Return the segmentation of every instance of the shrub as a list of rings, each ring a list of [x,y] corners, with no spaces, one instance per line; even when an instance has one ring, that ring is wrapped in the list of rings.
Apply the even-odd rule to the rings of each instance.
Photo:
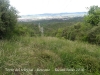
[[[35,36],[34,32],[35,31],[30,28],[24,25],[18,25],[16,28],[14,33],[16,34],[14,35],[23,36],[28,36],[26,35],[31,36]]]
[[[0,39],[4,38],[8,38],[12,37],[14,29],[15,29],[17,21],[17,16],[18,18],[16,9],[9,4],[9,0],[0,0]]]
[[[100,40],[99,36],[100,38],[100,26],[95,26],[97,27],[94,27],[88,32],[87,37],[87,41],[91,43],[94,43],[99,44],[100,43],[99,39]]]
[[[84,55],[86,54],[82,55],[78,54],[80,55],[77,55],[75,59],[79,61],[81,64],[81,66],[83,66],[85,70],[85,71],[95,73],[95,72],[99,72],[99,68],[100,68],[98,59],[93,57],[89,55]]]

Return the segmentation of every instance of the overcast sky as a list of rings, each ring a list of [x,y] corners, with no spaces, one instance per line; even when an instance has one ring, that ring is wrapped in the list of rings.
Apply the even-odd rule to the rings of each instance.
[[[86,12],[87,11],[86,7],[90,7],[92,5],[96,5],[100,6],[100,0],[10,0],[10,4],[13,6],[20,12],[19,15],[25,15],[36,14],[51,13],[55,13],[70,12]]]

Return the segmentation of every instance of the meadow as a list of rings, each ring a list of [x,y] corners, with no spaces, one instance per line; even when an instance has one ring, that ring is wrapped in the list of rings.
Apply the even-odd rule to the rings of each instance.
[[[79,74],[86,75],[100,75],[100,46],[94,45],[84,42],[77,41],[73,41],[67,40],[63,38],[49,37],[31,37],[27,36],[25,37],[21,37],[13,38],[9,40],[0,40],[0,74],[3,75],[81,75]]]

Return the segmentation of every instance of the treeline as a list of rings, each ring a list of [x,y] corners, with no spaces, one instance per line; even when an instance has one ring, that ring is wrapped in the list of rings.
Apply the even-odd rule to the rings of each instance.
[[[23,32],[25,35],[27,31],[30,35],[30,31],[28,31],[30,30],[32,30],[32,34],[34,34],[34,36],[41,36],[41,32],[39,30],[39,24],[42,28],[43,26],[44,36],[54,36],[55,37],[59,28],[63,28],[62,29],[72,25],[78,22],[82,22],[83,18],[84,17],[77,17],[73,18],[70,18],[66,20],[60,19],[61,20],[57,19],[45,20],[34,21],[30,22],[18,22],[19,29],[18,27],[19,30],[21,26],[21,30],[23,30]],[[27,30],[23,29],[23,27],[28,28],[26,29]],[[20,33],[22,33],[21,31]],[[27,29],[30,29],[28,30]]]
[[[72,40],[75,41],[73,40],[78,40],[88,42],[94,44],[100,44],[100,25],[96,26],[94,26],[94,27],[89,24],[86,24],[84,23],[79,22],[75,24],[75,25],[67,27],[63,29],[61,29],[59,28],[56,34],[56,36],[61,38],[62,37],[66,39]]]
[[[75,24],[72,26],[67,27],[63,29],[59,28],[56,35],[58,37],[62,37],[66,39],[72,40],[75,41],[73,40],[78,40],[88,42],[93,44],[97,44],[100,45],[100,22],[99,24],[100,20],[100,7],[96,6],[91,6],[89,10],[87,15],[85,15],[84,20],[83,22],[79,22]]]

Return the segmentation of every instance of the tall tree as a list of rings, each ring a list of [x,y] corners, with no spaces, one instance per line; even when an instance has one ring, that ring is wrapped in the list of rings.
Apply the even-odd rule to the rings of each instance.
[[[100,21],[100,7],[96,6],[91,6],[89,10],[87,15],[85,17],[85,21],[89,23],[93,26],[99,25],[98,24]]]
[[[10,5],[9,0],[0,0],[0,38],[7,37],[8,35],[11,36],[13,35],[11,35],[15,28],[17,21],[17,12],[15,8]]]

